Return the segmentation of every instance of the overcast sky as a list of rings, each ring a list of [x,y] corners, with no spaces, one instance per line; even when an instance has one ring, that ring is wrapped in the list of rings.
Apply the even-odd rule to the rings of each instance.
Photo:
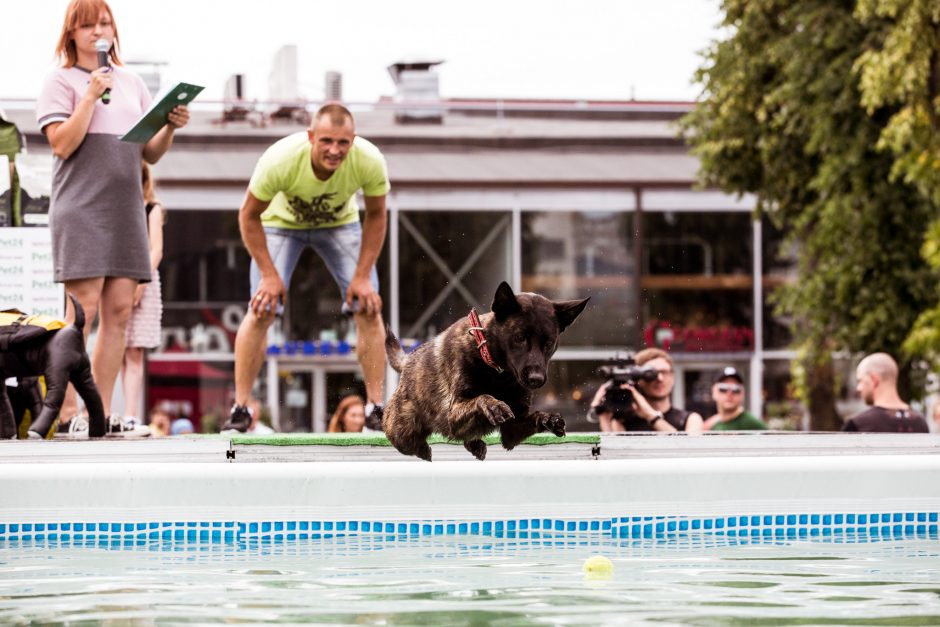
[[[238,72],[245,75],[248,98],[268,99],[268,76],[275,51],[286,43],[298,47],[301,95],[314,100],[323,97],[324,72],[332,69],[343,74],[344,99],[350,102],[370,102],[395,91],[386,67],[399,59],[444,59],[439,69],[442,96],[468,98],[543,98],[693,100],[699,95],[691,76],[700,63],[699,52],[718,36],[719,0],[584,0],[564,2],[552,0],[472,0],[458,3],[445,0],[218,0],[111,0],[125,60],[164,60],[164,83],[181,80],[207,86],[200,99],[221,99],[226,78]],[[54,67],[53,53],[68,0],[2,0],[3,35],[0,39],[0,98],[36,98],[46,73]]]

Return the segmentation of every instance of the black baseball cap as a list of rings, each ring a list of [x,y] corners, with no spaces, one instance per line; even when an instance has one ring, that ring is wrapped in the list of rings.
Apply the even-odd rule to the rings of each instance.
[[[715,379],[715,383],[721,382],[729,378],[735,379],[739,384],[744,384],[744,379],[737,369],[732,366],[724,367]]]

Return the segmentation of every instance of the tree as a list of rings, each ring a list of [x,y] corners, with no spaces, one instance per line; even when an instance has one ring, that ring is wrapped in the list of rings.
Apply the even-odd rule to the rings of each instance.
[[[799,358],[793,369],[804,402],[808,403],[814,429],[840,428],[832,394],[831,353],[837,350],[864,352],[884,351],[896,355],[919,313],[929,304],[936,275],[920,255],[926,228],[935,213],[934,206],[913,184],[893,174],[894,156],[879,147],[883,132],[902,107],[896,102],[863,103],[859,85],[864,66],[863,54],[882,45],[890,29],[883,18],[856,15],[853,2],[842,0],[724,0],[724,25],[730,36],[711,45],[695,78],[704,88],[699,106],[682,120],[683,133],[701,162],[702,183],[731,192],[756,194],[758,210],[776,222],[798,246],[798,280],[774,294],[778,311],[796,320],[792,329]]]
[[[891,178],[909,183],[936,206],[940,206],[940,5],[934,0],[860,0],[856,12],[858,19],[867,26],[881,29],[879,43],[864,51],[856,62],[863,105],[869,113],[883,107],[895,107],[895,111],[881,132],[877,147],[894,155]],[[927,357],[936,366],[940,365],[940,293],[932,307],[920,315],[904,346],[909,355]],[[924,258],[933,269],[940,269],[940,221],[935,220],[928,229],[922,250]]]

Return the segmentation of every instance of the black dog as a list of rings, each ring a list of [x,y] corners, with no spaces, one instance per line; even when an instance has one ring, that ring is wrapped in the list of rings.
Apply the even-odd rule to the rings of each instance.
[[[103,437],[107,428],[102,401],[92,377],[90,362],[85,347],[83,332],[85,318],[83,310],[75,298],[69,294],[75,311],[75,323],[52,331],[28,324],[30,317],[22,313],[14,324],[0,327],[0,379],[45,376],[46,392],[39,415],[34,415],[29,428],[30,437],[43,438],[49,435],[64,400],[67,384],[71,382],[85,403],[89,416],[89,437]],[[0,438],[8,439],[16,437],[16,423],[5,385],[0,385]]]
[[[556,350],[559,336],[583,310],[589,299],[555,302],[533,293],[514,294],[508,283],[502,282],[496,292],[491,313],[478,318],[473,310],[469,318],[457,322],[405,358],[397,337],[389,330],[386,339],[386,352],[392,367],[402,375],[398,386],[384,410],[383,429],[393,446],[402,453],[431,461],[431,451],[426,439],[434,431],[452,440],[462,441],[466,449],[480,460],[485,458],[487,448],[482,437],[498,427],[503,447],[510,450],[535,432],[550,431],[561,438],[565,433],[565,423],[560,415],[543,412],[530,412],[534,391],[546,382],[547,363]]]

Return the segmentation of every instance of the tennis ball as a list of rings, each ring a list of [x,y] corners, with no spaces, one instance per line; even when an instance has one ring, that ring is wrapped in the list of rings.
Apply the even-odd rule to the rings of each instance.
[[[595,577],[610,577],[613,572],[613,563],[606,557],[600,555],[596,555],[586,559],[581,569],[588,575]]]

